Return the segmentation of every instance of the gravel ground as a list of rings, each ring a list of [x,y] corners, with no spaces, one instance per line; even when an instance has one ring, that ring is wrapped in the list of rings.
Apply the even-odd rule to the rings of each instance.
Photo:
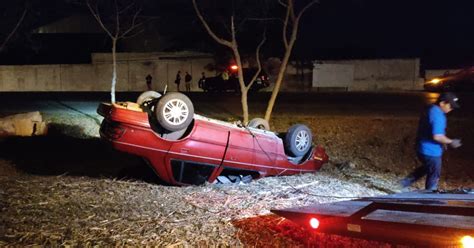
[[[416,118],[407,118],[340,116],[315,116],[275,114],[271,124],[274,130],[285,131],[288,126],[295,123],[304,123],[310,126],[315,136],[315,142],[324,146],[331,159],[318,173],[284,177],[270,177],[239,185],[213,185],[174,187],[160,185],[148,171],[138,167],[139,159],[112,151],[103,145],[98,138],[98,125],[101,117],[66,111],[44,116],[51,128],[48,137],[18,138],[3,139],[0,144],[0,246],[42,245],[47,246],[124,246],[197,247],[218,246],[302,247],[393,247],[389,244],[309,232],[280,217],[271,214],[269,210],[393,193],[397,191],[397,181],[417,165],[413,150],[414,134],[417,122]],[[465,147],[447,154],[440,188],[474,187],[472,173],[469,169],[474,155],[468,153],[473,144],[474,130],[464,128],[473,125],[465,120],[452,120],[449,133],[463,135]],[[126,167],[131,174],[124,180],[120,174]],[[422,188],[424,182],[418,182],[413,189]],[[138,173],[139,177],[129,176]]]

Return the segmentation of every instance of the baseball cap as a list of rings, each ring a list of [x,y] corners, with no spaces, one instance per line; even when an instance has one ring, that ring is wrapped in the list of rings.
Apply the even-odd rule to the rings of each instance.
[[[455,109],[460,108],[460,106],[458,102],[459,100],[457,96],[454,93],[450,92],[444,92],[443,94],[442,92],[438,99],[438,102],[444,101],[445,102],[449,102],[451,106],[451,107]]]

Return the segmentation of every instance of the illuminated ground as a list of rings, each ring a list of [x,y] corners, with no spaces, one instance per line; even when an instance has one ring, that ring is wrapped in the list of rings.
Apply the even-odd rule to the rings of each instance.
[[[99,118],[94,112],[94,102],[64,101],[40,101],[44,116],[51,124],[50,136],[35,138],[11,138],[0,141],[0,245],[78,245],[82,246],[109,245],[205,246],[209,245],[275,247],[313,246],[318,247],[356,247],[391,246],[387,244],[310,233],[268,212],[273,208],[283,208],[390,193],[397,190],[397,181],[415,166],[413,143],[417,120],[416,107],[401,109],[395,105],[378,105],[355,112],[353,102],[326,103],[327,109],[308,104],[303,106],[296,99],[278,106],[271,123],[274,130],[282,132],[291,124],[304,123],[310,126],[316,138],[315,142],[325,147],[332,160],[318,173],[287,177],[264,178],[245,185],[222,186],[208,185],[197,187],[172,187],[160,185],[139,159],[114,152],[103,145],[97,137]],[[472,118],[457,115],[451,118],[448,132],[454,136],[463,138],[464,147],[446,154],[441,188],[474,187],[472,170],[474,134]],[[239,114],[238,104],[232,104],[218,98],[216,103],[202,95],[194,96],[199,113],[227,120],[234,120]],[[33,108],[25,103],[25,108],[4,110],[2,115]],[[265,104],[256,102],[256,110]],[[423,186],[421,182],[414,186],[419,189]],[[401,111],[401,116],[393,114]]]

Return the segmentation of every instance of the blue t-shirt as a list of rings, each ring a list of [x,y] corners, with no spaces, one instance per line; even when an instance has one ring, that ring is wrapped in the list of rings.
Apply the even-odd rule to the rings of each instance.
[[[421,117],[420,120],[417,137],[417,148],[419,153],[430,156],[442,156],[443,150],[442,144],[434,140],[433,137],[435,135],[445,135],[446,124],[447,122],[446,115],[438,105],[430,105]]]

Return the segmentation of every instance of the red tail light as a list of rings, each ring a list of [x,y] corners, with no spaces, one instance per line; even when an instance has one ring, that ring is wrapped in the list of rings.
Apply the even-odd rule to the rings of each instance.
[[[316,229],[319,227],[320,223],[318,219],[313,217],[313,218],[310,219],[309,223],[311,227],[311,228]]]

